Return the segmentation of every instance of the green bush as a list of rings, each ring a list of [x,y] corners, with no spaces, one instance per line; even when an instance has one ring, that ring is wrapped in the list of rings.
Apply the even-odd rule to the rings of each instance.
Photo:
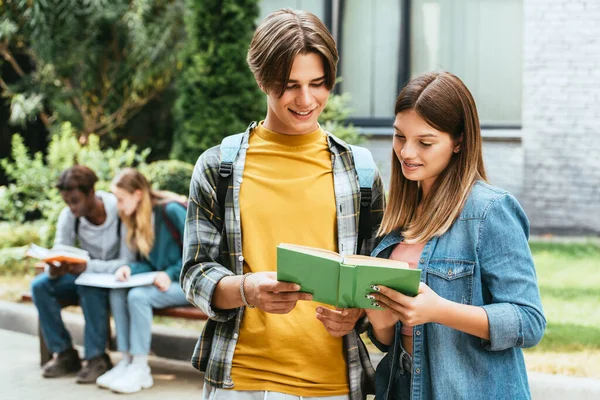
[[[348,92],[340,95],[335,94],[331,94],[325,108],[319,118],[319,122],[324,130],[331,133],[350,144],[359,144],[363,142],[364,138],[359,133],[357,129],[351,124],[344,124],[345,120],[349,117],[352,111],[349,107],[350,95]]]
[[[25,257],[26,246],[23,247],[16,247],[0,249],[0,276],[22,276],[29,275],[34,269],[35,259]]]
[[[65,122],[52,137],[46,158],[39,152],[32,156],[19,134],[14,135],[12,141],[12,160],[7,158],[0,160],[0,165],[5,171],[10,183],[4,190],[0,191],[0,214],[4,220],[22,222],[26,220],[43,218],[54,224],[64,204],[59,193],[54,186],[61,172],[76,163],[88,166],[95,171],[99,179],[97,189],[108,189],[110,180],[123,166],[143,165],[150,151],[148,148],[138,153],[136,146],[131,146],[124,139],[117,149],[101,149],[98,136],[91,135],[86,146],[81,145],[71,124]],[[46,236],[53,237],[53,227],[51,226]],[[42,238],[43,243],[48,238]]]
[[[174,160],[160,160],[146,165],[140,170],[152,184],[155,189],[167,190],[187,196],[189,192],[189,186],[194,167],[193,165],[182,161]]]
[[[25,246],[31,243],[39,244],[43,242],[42,238],[48,227],[46,223],[42,221],[34,221],[36,222],[18,223],[0,222],[0,249],[15,247]]]
[[[182,56],[183,70],[177,82],[178,97],[174,109],[176,127],[171,154],[171,158],[192,162],[205,150],[220,143],[225,136],[244,131],[250,122],[263,116],[266,108],[265,97],[258,87],[246,61],[246,54],[252,38],[259,11],[258,0],[186,0],[185,24],[188,38]]]

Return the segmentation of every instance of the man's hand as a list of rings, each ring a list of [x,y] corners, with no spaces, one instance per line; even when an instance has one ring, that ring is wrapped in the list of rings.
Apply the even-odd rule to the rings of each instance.
[[[359,318],[365,315],[364,310],[356,308],[344,309],[330,309],[320,305],[316,310],[316,318],[323,323],[326,330],[334,337],[340,337],[344,336],[353,330]]]
[[[168,290],[172,282],[170,278],[167,273],[160,271],[162,272],[158,272],[156,277],[154,281],[154,285],[162,292],[164,292]]]
[[[87,267],[87,263],[83,262],[85,263],[64,263],[62,264],[66,266],[69,273],[77,275],[80,274],[85,271]]]
[[[116,270],[115,275],[116,279],[119,281],[127,281],[131,275],[131,268],[127,265],[125,265]]]
[[[295,306],[297,301],[302,300],[312,300],[312,295],[307,293],[299,292],[300,288],[298,284],[277,281],[277,276],[276,272],[260,272],[249,275],[244,282],[244,293],[248,303],[266,312],[278,314],[285,314],[290,312]]]
[[[68,264],[55,262],[51,264],[46,264],[48,265],[47,272],[50,278],[56,278],[64,276],[68,271],[68,269],[67,265]]]

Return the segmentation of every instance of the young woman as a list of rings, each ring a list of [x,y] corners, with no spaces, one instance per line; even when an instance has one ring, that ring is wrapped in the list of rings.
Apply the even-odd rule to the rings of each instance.
[[[115,273],[118,280],[125,281],[133,274],[145,272],[158,271],[153,286],[142,286],[129,289],[116,289],[110,291],[110,303],[117,330],[117,347],[123,356],[122,360],[110,371],[97,379],[96,383],[100,386],[122,393],[133,393],[152,386],[153,381],[148,364],[148,354],[150,350],[153,309],[189,304],[181,288],[177,283],[182,265],[182,250],[180,242],[184,229],[186,209],[181,203],[185,201],[184,197],[168,192],[155,191],[140,172],[130,168],[124,170],[113,180],[111,190],[117,198],[117,206],[122,219],[127,228],[127,244],[141,256],[141,261],[133,262],[119,268]]]
[[[422,280],[417,297],[409,297],[383,286],[374,286],[373,301],[383,309],[366,311],[372,326],[370,333],[375,344],[388,353],[379,366],[376,374],[378,399],[438,399],[479,397],[521,399],[531,397],[521,348],[534,346],[542,339],[546,323],[542,309],[533,261],[528,245],[529,223],[521,207],[511,194],[487,184],[482,155],[482,143],[476,107],[472,95],[460,79],[448,72],[426,74],[411,80],[398,96],[395,108],[392,173],[388,205],[379,231],[383,238],[371,255],[407,261],[411,267],[422,269]]]

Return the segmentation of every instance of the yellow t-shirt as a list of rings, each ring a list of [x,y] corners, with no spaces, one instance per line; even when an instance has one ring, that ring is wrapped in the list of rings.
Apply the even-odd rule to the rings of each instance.
[[[239,200],[241,213],[242,243],[245,272],[276,271],[276,246],[282,242],[310,246],[337,251],[337,227],[331,156],[325,133],[320,129],[308,134],[298,136],[284,135],[269,131],[260,124],[250,137]],[[343,395],[350,393],[342,338],[333,338],[316,318],[316,307],[321,303],[300,301],[291,312],[283,315],[266,313],[258,309],[246,309],[241,325],[232,365],[232,379],[236,390],[265,390],[310,397]]]

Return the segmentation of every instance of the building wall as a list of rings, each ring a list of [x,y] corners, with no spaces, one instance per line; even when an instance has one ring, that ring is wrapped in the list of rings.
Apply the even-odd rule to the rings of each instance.
[[[548,232],[572,234],[579,233],[600,234],[600,32],[600,0],[524,0],[524,40],[523,113],[522,134],[524,158],[524,205],[532,225],[532,231],[540,233]]]

